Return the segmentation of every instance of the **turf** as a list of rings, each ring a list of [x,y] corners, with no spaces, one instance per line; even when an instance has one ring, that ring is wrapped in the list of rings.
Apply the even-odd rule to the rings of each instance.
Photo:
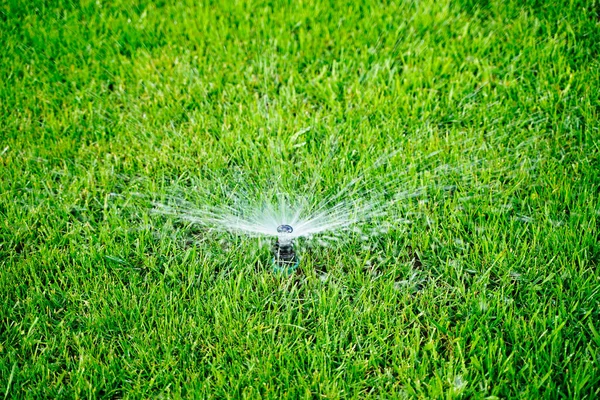
[[[600,396],[600,151],[599,115],[600,107],[600,3],[593,1],[488,0],[365,2],[28,1],[0,1],[0,394],[8,398],[520,398],[594,398]],[[168,216],[152,214],[152,203],[176,194],[192,201],[228,202],[228,194],[246,186],[259,193],[275,186],[302,195],[308,181],[317,182],[313,198],[334,193],[357,176],[369,183],[348,195],[359,198],[370,189],[391,199],[385,211],[388,231],[377,236],[350,236],[338,245],[305,251],[299,272],[289,277],[272,274],[268,245],[255,238],[215,233]],[[394,154],[382,166],[376,163],[385,154]]]

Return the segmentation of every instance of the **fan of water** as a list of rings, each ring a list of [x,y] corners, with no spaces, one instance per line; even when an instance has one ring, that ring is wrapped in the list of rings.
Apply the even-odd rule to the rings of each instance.
[[[287,195],[279,193],[275,202],[270,202],[266,200],[253,204],[246,199],[237,199],[234,205],[220,205],[216,206],[198,205],[181,199],[171,198],[169,204],[155,203],[155,211],[176,216],[186,221],[208,227],[214,230],[226,231],[254,236],[262,235],[278,237],[284,236],[291,240],[300,237],[311,237],[315,235],[327,233],[335,234],[341,232],[346,231],[357,223],[367,218],[376,216],[380,211],[381,201],[358,199],[337,199],[338,196],[328,198],[316,204],[311,204],[311,199],[297,194],[295,202],[289,201]],[[282,226],[290,226],[293,230],[287,231],[277,229]]]
[[[318,190],[316,180],[298,186],[291,195],[271,185],[260,185],[251,180],[243,181],[234,188],[230,188],[231,182],[221,188],[221,192],[227,194],[209,204],[210,194],[195,201],[184,200],[182,196],[172,196],[165,202],[153,204],[155,212],[173,216],[182,220],[205,227],[209,230],[227,232],[252,236],[269,236],[275,238],[274,251],[275,264],[287,268],[294,268],[299,264],[293,248],[294,241],[299,238],[313,239],[323,245],[357,235],[365,239],[376,233],[385,232],[389,224],[385,216],[389,207],[402,198],[419,195],[423,190],[416,188],[409,191],[400,191],[398,186],[403,174],[397,171],[393,174],[381,171],[377,174],[367,174],[383,164],[381,160],[360,172],[357,177],[341,185],[338,190]],[[212,182],[219,180],[214,178]]]
[[[366,226],[361,226],[361,222],[376,219],[383,216],[386,199],[382,196],[365,190],[361,196],[351,193],[358,182],[352,182],[335,194],[326,197],[320,201],[315,201],[314,196],[297,194],[292,202],[289,195],[282,193],[269,194],[263,193],[261,199],[249,199],[244,196],[237,196],[230,204],[210,205],[184,200],[178,197],[171,197],[167,203],[155,203],[155,212],[174,216],[185,221],[205,227],[210,230],[228,232],[253,236],[270,236],[277,239],[275,247],[275,261],[282,260],[297,265],[296,258],[286,259],[284,252],[289,251],[295,240],[299,238],[316,238],[323,244],[329,242],[339,240],[350,232],[365,234],[368,230]],[[384,223],[380,222],[376,230],[382,231]]]

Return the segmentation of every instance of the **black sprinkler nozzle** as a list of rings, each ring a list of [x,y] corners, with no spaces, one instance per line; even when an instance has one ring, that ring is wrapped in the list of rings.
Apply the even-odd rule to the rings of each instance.
[[[294,250],[292,239],[286,236],[294,231],[290,225],[280,225],[277,229],[277,231],[280,235],[276,241],[273,248],[274,256],[274,268],[275,272],[282,272],[290,274],[299,266],[299,260]]]

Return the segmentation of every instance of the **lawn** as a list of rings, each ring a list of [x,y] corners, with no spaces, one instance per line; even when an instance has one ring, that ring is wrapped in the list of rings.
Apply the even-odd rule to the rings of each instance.
[[[41,1],[9,0],[0,2],[0,395],[9,398],[456,398],[575,399],[600,397],[600,4],[597,0],[287,1]],[[272,271],[271,238],[232,233],[184,216],[204,207],[232,207],[237,213],[251,210],[283,193],[292,202],[301,199],[312,208],[340,194],[353,229],[297,240],[300,266],[291,276]],[[173,213],[156,212],[163,205],[178,205]]]

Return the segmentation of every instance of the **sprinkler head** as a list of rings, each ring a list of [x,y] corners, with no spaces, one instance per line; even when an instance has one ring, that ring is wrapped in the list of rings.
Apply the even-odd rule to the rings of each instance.
[[[276,241],[273,248],[274,258],[273,260],[274,264],[274,271],[289,274],[296,270],[299,264],[299,260],[293,248],[293,240],[287,236],[294,231],[290,225],[280,225],[277,229],[277,231],[280,235]]]
[[[293,230],[292,226],[285,224],[278,226],[277,231],[279,233],[286,233],[288,234],[293,232]]]

